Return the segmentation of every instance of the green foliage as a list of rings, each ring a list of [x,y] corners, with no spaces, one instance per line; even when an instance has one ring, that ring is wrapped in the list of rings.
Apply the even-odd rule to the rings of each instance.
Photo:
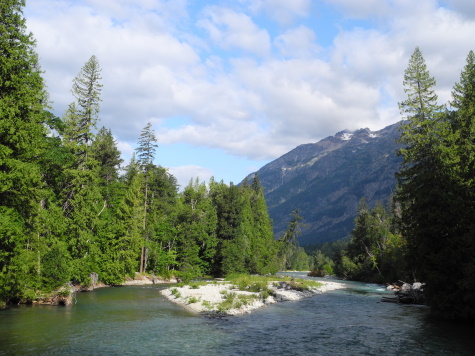
[[[241,187],[212,181],[207,185],[196,180],[178,194],[176,179],[164,168],[154,164],[157,143],[150,122],[141,132],[136,152],[122,176],[118,173],[122,159],[111,131],[103,127],[97,131],[101,98],[101,69],[95,55],[85,63],[72,83],[73,101],[60,120],[50,112],[32,35],[27,33],[22,11],[24,0],[7,0],[0,3],[0,154],[0,301],[6,301],[35,298],[36,294],[56,290],[68,282],[90,284],[92,272],[105,284],[121,284],[126,276],[145,271],[167,277],[176,276],[185,281],[204,275],[221,276],[231,272],[268,274],[277,272],[277,245],[273,237],[272,226],[258,176],[254,177],[252,185],[246,184]]]
[[[224,299],[217,307],[218,311],[223,313],[227,312],[232,309],[238,309],[253,302],[257,297],[254,295],[248,295],[238,294],[234,292],[229,292],[224,295]]]
[[[323,276],[334,275],[334,269],[335,264],[333,260],[322,252],[322,250],[317,250],[313,258],[313,267],[311,273],[312,276],[323,277]]]
[[[43,167],[50,168],[47,162],[48,149],[58,142],[47,137],[47,127],[54,121],[48,111],[48,100],[35,51],[35,42],[31,34],[27,33],[25,21],[22,15],[23,1],[7,0],[0,3],[0,169],[0,300],[5,301],[13,299],[34,298],[36,291],[41,288],[52,288],[51,274],[53,266],[43,264],[44,257],[57,246],[60,233],[56,228],[61,222],[55,222],[47,216],[58,217],[52,209],[53,202],[51,188],[45,183],[53,178],[50,172],[43,172]],[[56,275],[62,280],[63,275]]]
[[[173,288],[170,289],[172,295],[176,298],[180,298],[181,297],[181,293],[177,290],[179,289]]]
[[[189,297],[187,301],[189,305],[190,304],[191,304],[199,302],[200,300],[199,298],[192,296],[193,297]]]
[[[289,220],[287,229],[279,240],[278,242],[279,246],[278,256],[279,262],[279,270],[309,270],[311,266],[311,258],[306,254],[305,250],[297,245],[298,236],[301,234],[301,230],[304,224],[300,221],[304,219],[299,215],[299,209],[297,209],[292,212],[290,222]]]
[[[268,216],[267,209],[261,188],[257,188],[258,180],[253,183],[254,189],[246,185],[239,187],[232,184],[228,186],[223,183],[210,182],[210,195],[214,206],[216,210],[217,220],[216,234],[218,241],[216,253],[212,267],[212,273],[218,276],[233,273],[256,273],[263,274],[274,273],[278,270],[277,259],[277,245],[273,238],[272,231],[272,225]]]
[[[420,53],[417,48],[414,57],[420,65],[415,65],[416,60],[412,58],[406,73],[419,80],[405,81],[406,91],[409,95],[408,100],[401,105],[402,112],[407,114],[407,122],[402,128],[401,141],[405,146],[400,153],[404,157],[404,162],[398,174],[399,186],[397,197],[401,213],[399,227],[407,242],[407,262],[415,279],[421,280],[427,283],[425,290],[426,298],[434,311],[445,317],[475,320],[473,270],[475,246],[473,220],[475,211],[473,183],[475,175],[475,129],[474,120],[475,96],[474,92],[475,76],[475,56],[471,50],[467,57],[467,63],[462,72],[459,83],[455,84],[450,105],[450,111],[442,112],[441,107],[436,104],[437,97],[434,92],[435,80],[431,80]],[[410,100],[415,96],[420,97],[418,101]]]
[[[371,211],[367,206],[366,201],[362,199],[358,208],[358,214],[355,220],[355,226],[352,232],[351,238],[345,250],[336,258],[337,262],[335,268],[335,272],[340,276],[352,280],[356,280],[381,283],[388,282],[393,282],[399,279],[406,279],[406,271],[404,261],[404,257],[405,251],[403,238],[394,230],[393,215],[379,202]],[[319,256],[320,260],[319,264],[322,270],[326,264],[329,272],[333,266]]]

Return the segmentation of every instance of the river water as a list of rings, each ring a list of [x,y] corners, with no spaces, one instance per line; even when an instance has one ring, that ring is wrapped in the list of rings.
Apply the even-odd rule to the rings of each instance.
[[[351,282],[346,282],[346,289],[331,292],[295,302],[282,302],[255,311],[251,314],[220,319],[211,319],[194,315],[162,297],[158,291],[166,285],[106,288],[87,293],[77,293],[77,303],[70,307],[36,306],[19,306],[0,311],[0,355],[451,355],[475,355],[475,327],[434,321],[429,317],[427,308],[420,306],[406,306],[380,302],[381,296],[389,294],[382,286]]]

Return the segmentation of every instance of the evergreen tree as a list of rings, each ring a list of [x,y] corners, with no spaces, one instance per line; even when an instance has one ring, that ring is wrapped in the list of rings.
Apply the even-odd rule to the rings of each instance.
[[[463,182],[468,187],[473,186],[475,179],[475,55],[473,51],[470,51],[467,57],[467,62],[460,76],[460,82],[455,84],[452,94],[453,99],[449,105],[456,111],[452,117],[451,123],[455,132],[455,142],[457,154],[459,158],[458,165],[458,174]]]
[[[401,126],[401,135],[400,142],[406,146],[398,152],[403,158],[402,165],[397,175],[399,186],[396,198],[401,206],[402,233],[407,239],[409,246],[409,257],[413,271],[413,278],[422,278],[425,274],[423,270],[431,265],[424,258],[434,245],[442,241],[435,236],[441,236],[445,234],[444,219],[446,208],[446,194],[448,187],[447,170],[444,161],[445,154],[444,145],[446,138],[447,129],[444,125],[442,106],[437,104],[437,96],[434,91],[435,79],[430,76],[420,50],[416,48],[405,72],[404,81],[405,91],[408,95],[408,99],[400,104],[401,113],[406,116],[407,121]]]
[[[364,197],[359,203],[357,215],[355,219],[355,225],[351,233],[351,238],[347,246],[338,260],[337,271],[340,276],[353,280],[382,283],[392,282],[399,279],[406,279],[403,260],[403,253],[405,252],[401,243],[401,237],[393,233],[392,226],[392,216],[379,201],[371,211],[368,206]]]
[[[439,227],[444,234],[435,236],[438,241],[432,241],[431,251],[427,259],[430,267],[425,270],[425,279],[427,283],[427,299],[433,310],[445,317],[451,318],[475,320],[475,283],[473,277],[473,273],[475,269],[475,224],[473,220],[475,213],[475,190],[474,186],[475,176],[475,57],[473,51],[469,51],[466,64],[461,74],[459,82],[455,84],[450,105],[453,111],[448,114],[447,120],[451,128],[450,136],[446,137],[446,164],[447,168],[445,192],[444,216],[439,219],[445,225]]]
[[[107,203],[107,207],[114,205],[118,196],[119,182],[119,171],[120,165],[123,161],[121,158],[121,152],[118,150],[116,141],[112,135],[111,130],[104,127],[102,127],[98,132],[96,137],[92,144],[92,155],[98,165],[98,173],[102,195]]]
[[[210,193],[216,210],[217,218],[217,225],[216,232],[218,240],[217,250],[213,266],[213,275],[220,276],[235,272],[246,273],[246,261],[247,249],[244,245],[246,241],[243,241],[244,236],[241,232],[242,210],[242,200],[240,196],[240,188],[231,183],[229,187],[221,181],[220,183],[210,181]]]
[[[45,190],[38,159],[43,155],[46,143],[47,102],[47,97],[35,49],[35,42],[31,34],[27,33],[25,20],[22,15],[22,9],[25,5],[23,0],[5,0],[0,3],[0,221],[0,300],[5,301],[12,298],[31,297],[40,282],[43,269],[41,259],[48,248],[37,224],[47,206],[41,203],[48,194]],[[34,246],[29,242],[36,241]]]
[[[164,246],[174,237],[169,235],[174,233],[174,226],[176,214],[177,190],[176,178],[169,174],[165,168],[151,164],[148,174],[147,203],[147,212],[145,229],[144,233],[145,241],[145,257],[143,271],[147,270],[161,273],[169,271],[176,251],[164,250]]]
[[[105,185],[109,185],[118,180],[119,175],[118,172],[120,165],[123,161],[121,158],[121,153],[117,147],[117,142],[114,138],[110,129],[102,127],[98,132],[95,140],[92,145],[92,149],[95,160],[99,163],[99,176]]]
[[[435,84],[435,80],[427,81],[429,76],[424,66],[419,66],[419,73],[411,60],[408,70],[419,74],[420,80],[413,83],[409,88],[409,92],[421,93],[419,101],[415,104],[401,135],[401,140],[407,147],[400,151],[404,158],[404,163],[398,176],[400,186],[397,198],[401,205],[401,231],[407,239],[409,263],[415,268],[416,276],[427,283],[426,292],[427,300],[433,311],[450,318],[475,319],[475,284],[473,280],[475,249],[473,240],[474,232],[473,215],[475,211],[473,183],[474,175],[474,97],[473,86],[475,79],[474,54],[470,51],[460,82],[455,85],[451,105],[453,111],[442,114],[439,106],[436,105],[436,97],[430,89]]]
[[[210,273],[213,260],[216,250],[217,243],[216,232],[217,219],[215,210],[205,183],[199,183],[198,179],[194,182],[191,181],[180,196],[181,203],[177,218],[179,231],[178,233],[179,239],[178,256],[180,267],[182,273],[198,276]]]
[[[67,111],[64,119],[66,123],[65,135],[65,139],[72,143],[72,147],[77,157],[79,167],[84,170],[90,151],[90,147],[94,138],[93,129],[96,129],[97,120],[100,109],[100,96],[102,85],[99,81],[102,79],[100,75],[101,69],[98,61],[96,57],[92,56],[85,64],[73,81],[73,86],[71,91],[77,102],[72,103]]]
[[[70,105],[64,117],[64,144],[75,157],[70,166],[66,168],[65,172],[67,184],[63,192],[63,208],[64,214],[68,219],[68,241],[72,262],[72,276],[77,282],[88,283],[90,272],[99,273],[103,245],[108,239],[105,228],[107,224],[101,217],[107,207],[107,203],[102,194],[100,186],[99,165],[92,153],[92,145],[94,137],[93,131],[96,127],[97,117],[99,110],[101,85],[100,68],[96,57],[92,56],[85,64],[73,82],[72,94],[77,101]]]
[[[141,251],[139,272],[142,273],[146,271],[148,249],[145,245],[148,240],[147,233],[147,218],[148,214],[147,210],[149,203],[149,187],[150,171],[153,165],[156,149],[158,147],[156,143],[157,141],[155,134],[150,122],[149,122],[142,131],[139,140],[137,150],[138,161],[145,176],[144,183],[144,211],[143,230],[145,234],[144,241]]]
[[[279,251],[280,269],[287,270],[292,269],[292,261],[297,258],[301,251],[298,251],[298,237],[301,233],[301,230],[304,225],[301,221],[304,219],[300,216],[300,212],[298,208],[291,213],[291,218],[289,222],[288,221],[288,226],[279,240]]]
[[[272,222],[269,216],[263,190],[259,178],[257,174],[253,177],[252,188],[250,199],[253,219],[253,224],[254,238],[251,242],[251,249],[250,264],[251,273],[265,274],[277,272],[278,268],[277,259],[277,244],[274,238]]]
[[[113,230],[114,238],[110,239],[108,247],[104,254],[105,258],[110,262],[110,266],[106,270],[106,276],[113,282],[127,275],[132,276],[138,270],[139,264],[137,257],[141,248],[143,232],[143,217],[144,213],[143,200],[143,175],[139,174],[135,174],[131,172],[137,169],[135,166],[135,161],[133,158],[127,169],[128,174],[126,174],[129,178],[124,187],[125,193],[120,201],[117,205],[114,217]]]

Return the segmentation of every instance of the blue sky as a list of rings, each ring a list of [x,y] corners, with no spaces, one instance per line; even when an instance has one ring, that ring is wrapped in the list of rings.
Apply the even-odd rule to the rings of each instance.
[[[212,175],[217,180],[240,182],[245,176],[301,144],[314,142],[345,129],[353,130],[365,127],[376,130],[401,120],[396,102],[405,99],[402,85],[404,69],[415,46],[420,47],[430,71],[436,79],[440,103],[449,101],[453,85],[458,80],[469,50],[475,49],[473,38],[475,31],[475,2],[463,0],[217,0],[213,1],[181,0],[29,0],[24,11],[29,29],[33,32],[54,112],[61,117],[72,99],[70,92],[73,79],[91,56],[96,55],[102,68],[102,102],[99,125],[111,129],[126,160],[130,158],[142,129],[151,121],[159,143],[155,163],[170,169],[182,186],[195,176],[207,181]]]

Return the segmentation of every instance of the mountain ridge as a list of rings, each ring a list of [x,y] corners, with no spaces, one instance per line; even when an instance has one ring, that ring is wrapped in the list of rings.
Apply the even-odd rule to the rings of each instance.
[[[395,172],[399,169],[401,158],[395,154],[399,146],[396,142],[399,132],[400,123],[396,123],[376,132],[366,128],[354,131],[344,130],[314,143],[302,144],[246,177],[250,180],[257,173],[262,184],[270,215],[274,222],[274,231],[278,239],[285,229],[292,210],[299,209],[305,226],[299,239],[301,246],[335,240],[347,236],[352,229],[358,203],[362,197],[366,198],[369,206],[373,206],[378,200],[385,203],[394,191],[396,184]]]

